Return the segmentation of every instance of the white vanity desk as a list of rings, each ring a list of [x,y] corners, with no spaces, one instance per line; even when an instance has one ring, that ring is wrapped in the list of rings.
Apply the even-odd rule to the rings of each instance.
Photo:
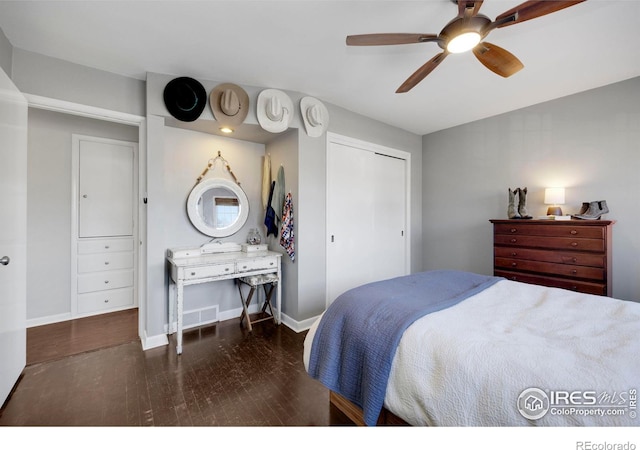
[[[174,331],[173,326],[174,320],[177,320],[177,353],[182,354],[184,286],[192,285],[267,273],[276,273],[279,280],[276,287],[277,298],[275,305],[274,317],[277,323],[281,323],[281,254],[273,251],[247,252],[236,251],[232,252],[207,254],[182,257],[166,257],[171,266],[171,281],[169,285],[169,335]]]

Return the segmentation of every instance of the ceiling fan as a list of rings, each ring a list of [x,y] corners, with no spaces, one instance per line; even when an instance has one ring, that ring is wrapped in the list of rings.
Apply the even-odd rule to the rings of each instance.
[[[450,0],[458,6],[458,14],[437,34],[401,33],[388,33],[353,35],[347,36],[346,44],[350,46],[366,46],[389,45],[436,42],[443,50],[413,73],[396,91],[396,93],[408,92],[427,76],[451,53],[460,53],[471,50],[479,61],[490,70],[503,77],[509,77],[524,67],[518,58],[504,49],[483,40],[493,29],[509,26],[546,15],[580,3],[586,0],[533,0],[527,1],[501,14],[493,21],[478,12],[484,0]]]

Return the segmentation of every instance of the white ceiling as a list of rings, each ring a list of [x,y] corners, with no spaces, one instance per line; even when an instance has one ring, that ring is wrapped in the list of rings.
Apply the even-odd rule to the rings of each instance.
[[[514,53],[525,65],[525,69],[505,80],[482,66],[471,53],[450,55],[436,70],[407,94],[395,94],[396,88],[419,67],[442,50],[434,43],[373,47],[346,47],[345,36],[352,34],[395,32],[438,33],[458,12],[451,0],[393,1],[327,1],[319,0],[275,1],[266,0],[200,1],[0,1],[0,26],[14,47],[140,79],[150,72],[300,92],[421,135],[626,79],[640,76],[640,0],[590,0],[553,14],[494,31],[485,39]],[[491,19],[523,1],[505,0],[485,0],[480,12]]]

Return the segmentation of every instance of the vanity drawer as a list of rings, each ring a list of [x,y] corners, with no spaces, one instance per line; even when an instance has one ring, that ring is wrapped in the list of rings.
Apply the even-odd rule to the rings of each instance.
[[[78,258],[78,273],[85,273],[109,270],[133,269],[133,253],[117,252],[119,253],[104,253],[81,255]]]
[[[132,252],[134,248],[134,243],[133,239],[101,239],[97,240],[78,240],[78,254],[85,254],[107,252]]]
[[[193,267],[189,268],[185,268],[184,277],[185,280],[191,280],[196,279],[213,277],[226,275],[234,273],[235,269],[234,263],[227,263],[225,264],[220,264],[208,266]]]
[[[120,308],[134,305],[133,288],[126,288],[124,289],[116,289],[82,294],[78,296],[78,313],[82,314],[110,310],[114,308]]]
[[[96,291],[129,287],[133,286],[133,270],[128,270],[126,271],[112,271],[98,272],[80,275],[78,277],[78,292],[79,294]]]
[[[244,262],[238,262],[237,264],[238,272],[242,273],[246,272],[262,270],[267,269],[273,269],[277,268],[278,261],[276,257],[271,257],[267,258],[263,258],[255,260],[251,260]]]

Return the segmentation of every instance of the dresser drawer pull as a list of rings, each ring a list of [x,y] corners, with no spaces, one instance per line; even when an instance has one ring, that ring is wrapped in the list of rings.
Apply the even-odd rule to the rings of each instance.
[[[104,302],[104,303],[108,303],[109,301],[109,299],[105,299]]]
[[[109,261],[105,261],[104,265],[109,265]]]
[[[573,257],[572,260],[575,264],[577,262],[577,258],[575,257]]]
[[[104,247],[105,249],[109,249],[111,247],[109,245],[105,245]]]
[[[513,233],[517,232],[517,228],[512,228],[511,227],[510,232]]]
[[[578,243],[576,242],[572,242],[570,245],[573,247],[577,247],[578,245]]]
[[[575,270],[570,271],[572,272],[572,274],[576,275],[577,274],[577,270],[573,269]]]
[[[225,272],[228,272],[230,270],[227,266],[227,268],[225,268]]]
[[[578,233],[577,230],[572,230],[571,229],[570,234],[575,235],[579,234]]]
[[[514,257],[517,256],[517,252],[512,252],[511,255],[512,256]]]
[[[518,239],[514,238],[510,240],[511,243],[515,243],[518,241],[516,240]]]
[[[191,272],[191,276],[195,276],[196,274],[196,272]]]
[[[109,280],[105,280],[104,283],[107,284],[109,283]]]
[[[512,267],[516,267],[517,265],[517,263],[516,262],[512,262],[511,265]]]

